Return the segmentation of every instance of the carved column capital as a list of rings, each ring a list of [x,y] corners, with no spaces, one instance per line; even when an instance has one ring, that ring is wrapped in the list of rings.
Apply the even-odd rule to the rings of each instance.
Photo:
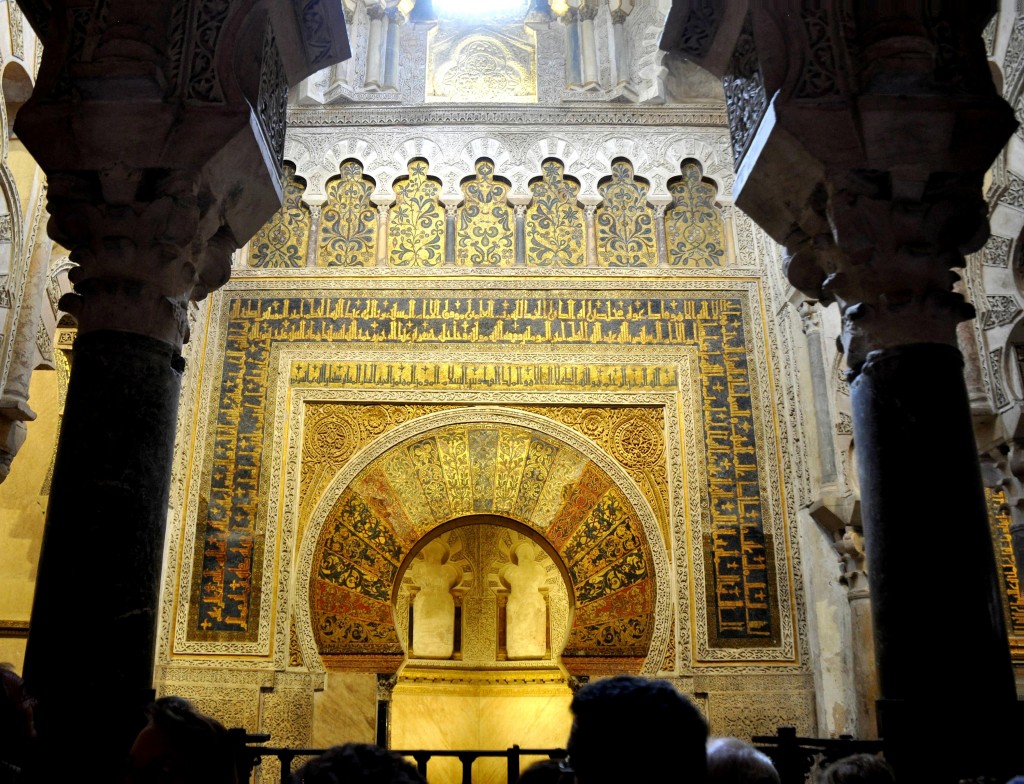
[[[852,601],[869,597],[870,593],[867,577],[866,554],[864,545],[863,532],[859,526],[848,525],[834,543],[834,547],[841,558],[843,571],[840,577],[840,582],[848,588],[848,599]]]
[[[143,3],[127,0],[83,4],[67,1],[26,7],[45,47],[37,85],[16,119],[17,134],[47,174],[51,236],[67,247],[78,266],[69,276],[76,289],[61,305],[78,318],[80,334],[107,329],[155,337],[179,348],[187,336],[187,305],[228,281],[231,253],[249,238],[280,205],[287,86],[348,55],[341,4],[307,0],[272,3],[262,0],[183,0],[173,3]]]
[[[819,201],[803,223],[814,235],[797,228],[786,241],[786,271],[791,283],[808,296],[825,303],[837,302],[843,317],[842,341],[850,368],[857,371],[871,351],[914,343],[940,343],[957,346],[956,324],[974,316],[975,310],[953,286],[959,277],[950,270],[965,265],[962,248],[972,246],[987,229],[983,200],[974,177],[943,177],[935,184],[900,182],[889,172],[851,171],[833,181],[818,194]]]
[[[592,0],[581,5],[578,10],[579,18],[583,21],[591,21],[595,19],[598,12],[598,7],[597,3]]]
[[[682,0],[674,5],[661,46],[681,52],[723,79],[737,171],[735,202],[788,250],[788,277],[797,288],[825,304],[836,301],[844,315],[843,341],[851,368],[858,369],[871,351],[909,344],[940,343],[956,347],[956,325],[975,313],[951,287],[965,254],[981,247],[988,231],[981,187],[985,171],[1016,126],[1011,108],[994,89],[979,35],[993,9],[989,6],[899,4],[892,9],[843,3],[809,6],[801,3],[719,4]]]
[[[805,335],[815,334],[820,332],[821,324],[819,303],[812,299],[803,299],[795,306],[801,322],[801,328]]]
[[[99,178],[60,172],[49,179],[50,235],[70,251],[70,257],[78,266],[68,275],[76,291],[63,297],[59,306],[77,318],[80,335],[99,329],[112,329],[148,335],[179,347],[188,339],[187,305],[222,285],[229,279],[231,254],[239,245],[229,229],[219,221],[219,204],[207,190],[200,188],[198,175],[178,171],[142,170],[116,166],[99,172]]]

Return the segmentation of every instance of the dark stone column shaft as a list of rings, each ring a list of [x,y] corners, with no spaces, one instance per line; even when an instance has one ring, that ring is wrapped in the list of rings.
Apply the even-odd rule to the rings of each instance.
[[[44,746],[45,780],[61,780],[68,771],[87,778],[88,767],[118,779],[135,734],[144,723],[143,708],[151,700],[159,590],[177,410],[183,361],[175,348],[159,340],[128,332],[104,330],[80,335],[76,341],[45,527],[24,670],[30,692],[39,699],[38,728]]]
[[[891,762],[914,780],[944,782],[981,774],[1007,776],[1020,764],[1021,746],[1011,731],[1016,698],[991,537],[959,351],[950,345],[919,343],[872,352],[851,385],[854,431],[861,489],[861,506],[874,617],[875,643],[880,686],[879,723]]]

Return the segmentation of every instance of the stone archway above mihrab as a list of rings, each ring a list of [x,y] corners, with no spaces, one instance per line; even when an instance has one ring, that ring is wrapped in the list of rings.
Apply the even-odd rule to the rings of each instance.
[[[314,512],[304,549],[310,553],[308,621],[320,656],[329,667],[397,666],[403,655],[392,610],[399,568],[415,544],[434,529],[473,514],[500,514],[535,531],[562,560],[574,598],[573,619],[561,660],[570,671],[590,672],[611,667],[619,671],[640,671],[665,645],[669,617],[667,559],[654,516],[635,484],[614,460],[600,453],[582,437],[543,417],[518,411],[477,409],[430,414],[395,430],[367,450],[356,468],[338,475]]]

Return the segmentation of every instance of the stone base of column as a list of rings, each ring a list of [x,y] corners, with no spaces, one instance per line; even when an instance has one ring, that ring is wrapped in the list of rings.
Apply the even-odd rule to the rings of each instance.
[[[174,347],[159,340],[127,332],[99,331],[80,335],[75,342],[68,389],[51,488],[25,660],[25,676],[30,693],[38,699],[37,726],[43,748],[43,781],[57,781],[70,777],[120,780],[134,734],[145,723],[143,709],[153,697],[152,683],[161,570],[177,410],[183,361]]]
[[[1002,776],[1023,771],[1021,746],[1016,729],[1016,693],[989,524],[959,350],[945,344],[915,344],[871,353],[851,388],[856,447],[881,699],[878,703],[880,731],[898,773],[913,780],[950,781],[983,775]]]

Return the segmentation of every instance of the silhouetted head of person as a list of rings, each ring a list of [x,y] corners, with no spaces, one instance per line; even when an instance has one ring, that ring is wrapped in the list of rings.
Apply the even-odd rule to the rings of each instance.
[[[696,707],[667,681],[630,676],[617,676],[587,684],[576,693],[571,704],[574,722],[567,746],[569,756],[567,764],[574,772],[579,784],[619,784],[625,781],[658,781],[667,779],[683,784],[704,784],[707,774],[705,746],[708,726]]]
[[[819,784],[895,784],[895,775],[892,769],[880,756],[864,753],[860,753],[839,759],[824,768],[819,778]]]
[[[561,761],[552,759],[548,759],[533,763],[521,772],[516,784],[558,784],[566,778]]]
[[[13,669],[12,665],[0,664],[0,765],[21,769],[26,764],[32,754],[36,738],[34,719],[35,700],[28,695],[23,680]]]
[[[713,737],[707,741],[708,784],[780,784],[780,777],[769,757],[749,743],[733,737]]]
[[[137,737],[130,752],[125,780],[125,784],[238,784],[234,744],[224,726],[217,720],[196,710],[191,703],[180,697],[169,696],[158,699],[147,709],[148,723]]]
[[[293,784],[427,784],[413,765],[400,755],[374,745],[359,743],[349,743],[331,748],[321,755],[311,760],[293,774]]]

